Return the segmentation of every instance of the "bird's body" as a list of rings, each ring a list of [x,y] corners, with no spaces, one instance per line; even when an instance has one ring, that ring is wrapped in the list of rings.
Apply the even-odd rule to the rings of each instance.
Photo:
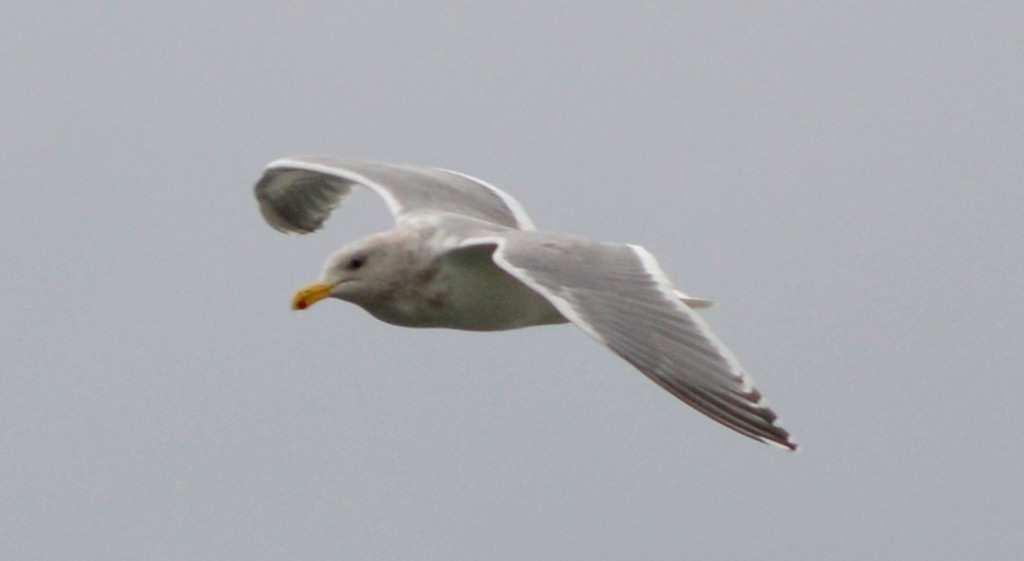
[[[511,196],[473,177],[440,169],[364,162],[347,162],[323,157],[294,157],[271,162],[255,189],[263,215],[272,226],[283,231],[305,233],[317,230],[355,184],[367,187],[383,197],[396,218],[396,228],[346,245],[328,259],[319,281],[297,292],[292,306],[301,310],[329,296],[357,304],[382,321],[406,327],[438,327],[477,331],[494,331],[570,322],[624,358],[659,385],[713,419],[751,438],[792,449],[797,449],[744,370],[693,309],[709,304],[676,290],[651,254],[639,246],[598,242],[563,234],[536,231],[522,207]]]
[[[371,247],[384,259],[391,263],[389,278],[379,278],[357,294],[344,294],[341,298],[360,306],[379,320],[404,327],[436,327],[475,331],[499,331],[568,321],[547,300],[495,264],[492,258],[494,246],[485,245],[434,252],[430,248],[445,245],[445,232],[427,216],[419,220],[413,219],[389,231],[347,246],[335,259],[342,262],[349,254],[366,252]],[[467,226],[515,235],[517,231],[484,223],[475,219],[452,216],[447,219]]]

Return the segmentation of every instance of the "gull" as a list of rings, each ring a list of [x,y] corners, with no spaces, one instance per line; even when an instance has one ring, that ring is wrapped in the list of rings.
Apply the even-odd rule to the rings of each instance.
[[[637,245],[599,242],[564,234],[537,230],[521,205],[512,196],[485,182],[459,172],[436,168],[298,155],[271,161],[253,189],[264,219],[281,232],[306,234],[318,230],[355,186],[367,188],[383,199],[396,220],[394,229],[347,244],[328,258],[317,281],[296,292],[291,306],[299,311],[330,297],[356,304],[383,322],[406,327],[434,327],[476,331],[496,331],[571,322],[673,395],[724,426],[756,440],[792,451],[798,448],[732,353],[722,344],[695,310],[711,304],[677,290],[649,251]]]

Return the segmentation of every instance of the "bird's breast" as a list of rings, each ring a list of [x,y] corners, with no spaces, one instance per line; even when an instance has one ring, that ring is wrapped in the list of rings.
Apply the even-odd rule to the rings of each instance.
[[[382,321],[406,327],[438,327],[474,331],[490,331],[507,330],[539,325],[563,323],[567,321],[550,302],[493,263],[488,254],[486,259],[460,260],[456,261],[440,260],[428,268],[420,270],[382,305],[363,305],[369,312]]]

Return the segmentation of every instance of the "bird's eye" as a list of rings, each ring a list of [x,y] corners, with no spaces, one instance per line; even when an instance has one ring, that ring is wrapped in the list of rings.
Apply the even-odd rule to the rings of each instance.
[[[359,256],[350,259],[346,267],[350,270],[356,270],[360,268],[364,265],[365,261],[365,257]]]

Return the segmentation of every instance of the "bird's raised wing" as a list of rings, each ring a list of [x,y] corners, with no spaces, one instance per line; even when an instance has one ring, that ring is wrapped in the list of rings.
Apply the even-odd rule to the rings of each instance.
[[[333,211],[356,184],[370,189],[383,198],[397,221],[417,211],[448,212],[483,220],[518,230],[534,230],[533,224],[519,203],[508,194],[478,179],[456,172],[433,168],[358,161],[346,161],[328,157],[296,156],[277,160],[269,164],[254,189],[262,213],[267,222],[276,229],[286,232],[309,233],[319,229]]]
[[[511,234],[488,240],[470,240],[467,244],[492,242],[497,247],[492,257],[497,265],[546,298],[568,319],[615,352],[669,392],[721,424],[754,439],[793,450],[797,447],[736,359],[711,331],[701,317],[680,301],[676,291],[651,254],[639,246],[601,243],[567,237],[553,240],[549,235]]]

